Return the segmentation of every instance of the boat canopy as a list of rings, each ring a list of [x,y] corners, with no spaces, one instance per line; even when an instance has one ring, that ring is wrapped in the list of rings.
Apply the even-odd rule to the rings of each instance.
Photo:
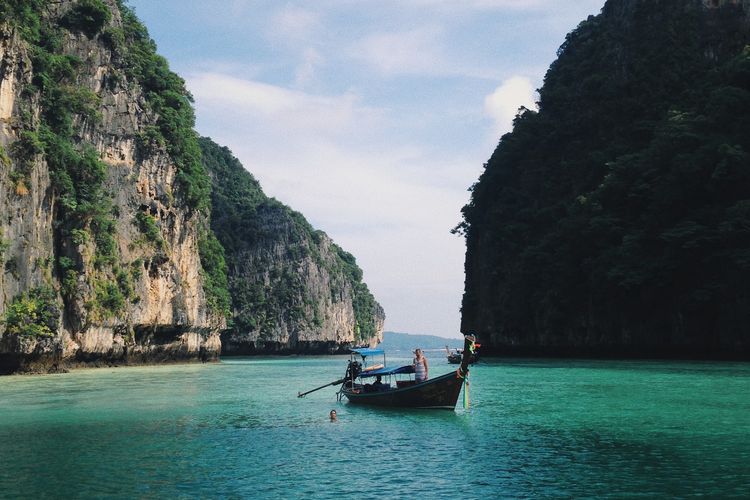
[[[358,354],[363,357],[369,356],[380,355],[384,355],[385,351],[381,349],[369,348],[357,348],[355,349],[351,349],[352,353]]]
[[[414,365],[407,365],[403,366],[392,368],[385,367],[380,369],[363,372],[358,376],[361,378],[365,378],[378,376],[411,373],[415,373]]]

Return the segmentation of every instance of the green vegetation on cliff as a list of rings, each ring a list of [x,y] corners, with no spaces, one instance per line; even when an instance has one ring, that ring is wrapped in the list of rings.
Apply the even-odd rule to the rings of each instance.
[[[31,337],[47,337],[56,335],[58,328],[57,324],[60,312],[57,302],[57,294],[50,287],[38,287],[15,297],[5,312],[3,320],[6,327],[6,332],[12,335]]]
[[[628,349],[633,353],[728,352],[735,346],[750,346],[750,290],[750,197],[750,60],[746,16],[739,5],[708,12],[697,1],[673,0],[658,2],[610,0],[600,16],[589,18],[568,36],[540,91],[539,111],[522,110],[514,123],[514,131],[501,139],[464,210],[464,222],[457,228],[467,236],[466,287],[463,305],[463,331],[477,330],[495,345],[577,350]]]
[[[199,253],[203,269],[202,274],[204,282],[204,290],[209,308],[220,313],[227,318],[231,327],[231,299],[229,293],[227,278],[227,267],[225,259],[225,252],[221,244],[212,231],[207,228],[202,228],[199,237]]]
[[[18,28],[24,38],[29,41],[38,42],[40,37],[41,23],[41,13],[48,4],[50,0],[0,0],[0,19],[5,20]]]
[[[104,26],[110,22],[112,16],[108,7],[100,0],[80,0],[61,18],[61,25],[73,31],[79,31],[85,33],[90,39],[99,33]]]

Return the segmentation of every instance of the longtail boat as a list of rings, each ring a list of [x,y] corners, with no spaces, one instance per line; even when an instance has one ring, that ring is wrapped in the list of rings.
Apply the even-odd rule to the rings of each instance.
[[[350,403],[383,407],[444,409],[454,410],[463,385],[469,372],[469,364],[475,340],[473,336],[467,335],[465,339],[465,343],[461,362],[458,369],[437,377],[418,383],[413,380],[395,380],[395,388],[391,383],[391,379],[401,375],[414,373],[414,365],[408,365],[390,368],[385,365],[385,352],[379,349],[352,349],[352,357],[349,362],[345,377],[326,386],[342,383],[338,393],[339,399],[346,397]],[[367,358],[371,358],[383,354],[383,364],[367,366]],[[388,383],[381,383],[383,378],[387,379]],[[356,358],[362,357],[362,363]],[[374,379],[375,383],[368,383]]]
[[[462,359],[463,351],[459,349],[452,351],[446,346],[447,355],[447,359],[450,364],[460,364]],[[477,350],[479,349],[480,345],[479,343],[474,343],[474,350],[471,354],[470,358],[469,363],[472,364],[476,363],[479,359],[479,354]]]

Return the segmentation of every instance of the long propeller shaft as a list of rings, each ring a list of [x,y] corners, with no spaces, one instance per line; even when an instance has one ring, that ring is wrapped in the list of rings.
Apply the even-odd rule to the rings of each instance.
[[[303,393],[298,393],[298,398],[300,398],[306,396],[306,395],[316,391],[330,386],[337,385],[343,383],[346,379],[344,378],[318,387]]]

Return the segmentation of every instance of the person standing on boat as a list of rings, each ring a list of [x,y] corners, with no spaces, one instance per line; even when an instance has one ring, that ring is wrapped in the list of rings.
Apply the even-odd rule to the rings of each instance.
[[[418,383],[426,381],[428,377],[428,363],[421,350],[419,348],[414,351],[415,355],[414,361],[415,377],[416,382]]]

